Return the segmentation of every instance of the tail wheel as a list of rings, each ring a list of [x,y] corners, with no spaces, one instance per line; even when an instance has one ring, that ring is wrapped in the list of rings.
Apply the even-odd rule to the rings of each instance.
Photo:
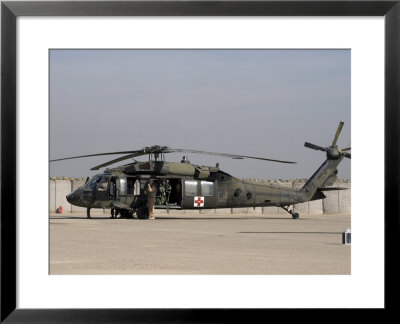
[[[143,206],[138,209],[136,213],[138,218],[141,219],[148,219],[149,215],[149,212],[147,207]]]

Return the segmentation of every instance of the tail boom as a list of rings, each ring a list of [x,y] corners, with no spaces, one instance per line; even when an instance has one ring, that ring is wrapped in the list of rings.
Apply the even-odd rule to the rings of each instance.
[[[343,158],[343,156],[338,159],[327,159],[312,176],[306,183],[298,192],[298,198],[303,202],[318,199],[322,199],[323,193],[322,196],[317,193],[319,192],[318,188],[323,188],[327,183],[330,178],[338,173],[337,168]]]

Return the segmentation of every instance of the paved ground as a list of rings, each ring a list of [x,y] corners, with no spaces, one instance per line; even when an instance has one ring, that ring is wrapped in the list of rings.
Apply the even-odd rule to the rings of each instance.
[[[187,213],[183,214],[167,214],[156,211],[158,217],[155,221],[132,219],[108,219],[108,215],[98,214],[89,220],[84,214],[50,214],[50,274],[351,274],[351,245],[342,245],[341,234],[346,228],[350,228],[350,215],[306,215],[297,220],[290,219],[290,215],[210,214]]]

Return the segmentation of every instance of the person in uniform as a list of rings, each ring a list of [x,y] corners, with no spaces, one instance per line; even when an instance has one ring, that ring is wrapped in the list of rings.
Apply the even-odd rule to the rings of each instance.
[[[148,200],[147,205],[149,213],[149,215],[148,219],[154,220],[155,218],[154,211],[154,207],[157,190],[157,187],[155,182],[153,181],[154,182],[149,182],[147,185],[147,190]]]
[[[108,186],[108,181],[107,179],[103,179],[101,183],[99,185],[98,190],[101,191],[106,191],[106,190]]]

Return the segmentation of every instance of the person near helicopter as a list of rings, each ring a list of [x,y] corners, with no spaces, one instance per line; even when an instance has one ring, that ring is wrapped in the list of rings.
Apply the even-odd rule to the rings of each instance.
[[[155,202],[157,191],[157,185],[156,181],[149,181],[147,184],[147,198],[148,196],[147,204],[149,215],[148,219],[151,220],[155,220],[154,209]]]

